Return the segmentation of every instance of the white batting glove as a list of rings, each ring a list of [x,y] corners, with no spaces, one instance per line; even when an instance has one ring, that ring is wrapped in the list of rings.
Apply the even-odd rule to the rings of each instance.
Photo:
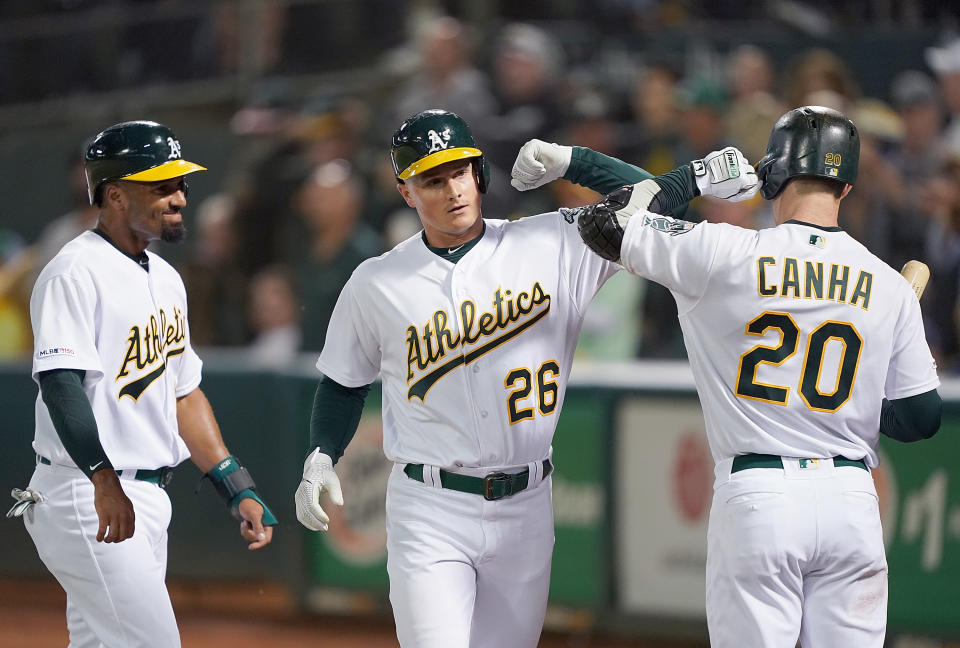
[[[512,169],[511,185],[519,191],[525,191],[537,188],[562,177],[566,172],[571,161],[572,153],[572,147],[545,142],[538,139],[531,139],[521,147]]]
[[[734,202],[740,202],[751,198],[760,190],[760,183],[755,171],[741,152],[736,147],[727,147],[721,150],[712,152],[703,159],[691,161],[696,183],[701,195],[707,195]]]
[[[327,492],[332,502],[339,506],[343,506],[343,500],[340,482],[334,470],[331,457],[319,451],[316,447],[311,454],[305,460],[302,480],[295,494],[296,511],[297,519],[307,528],[314,531],[327,531],[329,523],[329,516],[320,505],[319,500],[321,494]]]

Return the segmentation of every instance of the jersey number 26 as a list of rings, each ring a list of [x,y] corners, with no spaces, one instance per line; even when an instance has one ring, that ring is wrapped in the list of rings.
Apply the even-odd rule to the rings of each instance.
[[[530,395],[534,388],[533,375],[529,368],[522,367],[510,370],[505,378],[505,387],[511,390],[507,399],[509,421],[511,425],[527,419],[534,419],[534,407],[524,402]],[[536,372],[536,402],[537,408],[542,416],[546,416],[554,412],[557,404],[558,386],[555,380],[560,373],[560,368],[556,361],[551,360],[542,363]]]

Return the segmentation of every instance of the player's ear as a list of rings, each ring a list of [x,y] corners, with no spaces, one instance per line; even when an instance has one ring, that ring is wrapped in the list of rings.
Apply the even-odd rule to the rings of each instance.
[[[410,192],[408,185],[402,181],[398,181],[397,187],[398,191],[404,199],[408,206],[415,209],[416,205]]]
[[[845,184],[845,186],[840,196],[841,200],[847,196],[851,190],[852,190],[853,186],[849,184]]]
[[[104,185],[102,189],[103,195],[103,206],[110,205],[116,208],[122,208],[126,206],[128,200],[126,195],[119,185],[111,182]]]

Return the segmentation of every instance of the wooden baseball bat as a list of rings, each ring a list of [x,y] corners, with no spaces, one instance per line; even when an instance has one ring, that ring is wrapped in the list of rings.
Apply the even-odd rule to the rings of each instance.
[[[930,276],[930,271],[927,265],[917,260],[910,260],[902,267],[901,274],[908,280],[919,300],[926,286]]]

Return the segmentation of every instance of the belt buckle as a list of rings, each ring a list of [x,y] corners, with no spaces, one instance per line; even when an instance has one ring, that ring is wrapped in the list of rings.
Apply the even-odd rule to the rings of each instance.
[[[160,469],[158,480],[158,486],[162,489],[166,489],[167,485],[171,482],[173,475],[173,467],[164,467]]]
[[[497,472],[488,474],[484,478],[484,498],[489,501],[493,501],[498,500],[513,494],[512,488],[510,488],[512,476],[502,472]],[[506,487],[503,492],[493,492],[494,488],[496,484],[502,484]]]

